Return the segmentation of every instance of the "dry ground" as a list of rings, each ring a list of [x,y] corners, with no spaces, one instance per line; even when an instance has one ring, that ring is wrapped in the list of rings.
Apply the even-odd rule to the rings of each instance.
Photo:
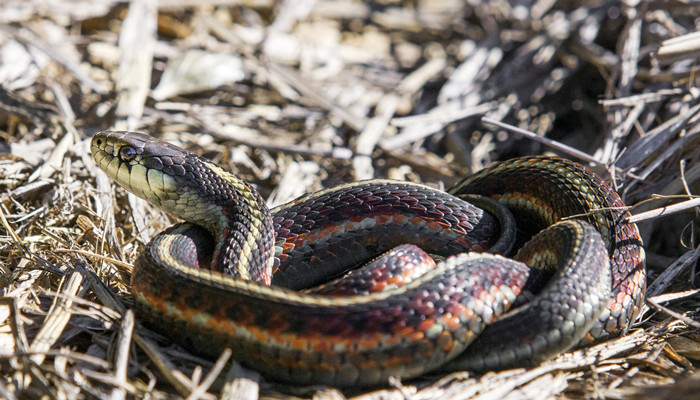
[[[679,213],[659,215],[660,207],[688,200],[700,181],[698,71],[700,5],[688,0],[648,1],[481,1],[433,0],[364,2],[353,0],[190,0],[80,1],[3,0],[0,4],[0,269],[3,296],[0,303],[0,398],[246,397],[387,398],[516,398],[692,398],[700,388],[695,366],[699,357],[696,210],[684,202]],[[584,162],[615,184],[638,220],[646,244],[650,282],[647,309],[628,336],[563,356],[536,369],[505,372],[478,377],[462,374],[431,376],[366,392],[276,386],[250,373],[196,358],[170,346],[134,323],[128,285],[130,264],[152,235],[172,223],[163,213],[129,196],[96,171],[86,146],[91,136],[99,130],[114,128],[141,130],[194,150],[237,172],[256,185],[272,205],[282,203],[306,192],[358,179],[384,177],[421,181],[442,188],[498,159],[550,152],[581,160],[573,148],[590,156]],[[534,138],[487,122],[500,121],[534,133]]]

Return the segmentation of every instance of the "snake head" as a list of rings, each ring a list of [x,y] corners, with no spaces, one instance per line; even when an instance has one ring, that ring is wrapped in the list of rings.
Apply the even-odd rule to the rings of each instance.
[[[269,211],[261,197],[249,187],[247,183],[233,174],[226,171],[204,158],[171,144],[141,133],[121,131],[104,131],[95,135],[91,142],[91,152],[98,166],[119,184],[131,192],[170,214],[191,223],[202,226],[215,236],[228,229],[231,225],[238,225],[252,218],[257,221],[261,216],[269,215]],[[271,224],[265,230],[271,229]]]
[[[95,135],[91,142],[91,151],[94,159],[100,168],[121,185],[136,195],[159,207],[167,208],[167,201],[179,197],[182,189],[179,185],[177,176],[184,172],[181,166],[184,162],[186,153],[179,147],[158,140],[145,134],[121,131],[104,131]]]

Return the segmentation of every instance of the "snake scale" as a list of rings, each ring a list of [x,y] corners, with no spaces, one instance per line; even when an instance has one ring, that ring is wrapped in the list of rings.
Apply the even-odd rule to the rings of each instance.
[[[108,131],[95,134],[90,147],[97,165],[128,190],[184,221],[155,236],[136,261],[131,280],[137,314],[143,322],[188,348],[214,357],[231,347],[235,359],[273,379],[300,384],[326,384],[341,387],[382,384],[391,377],[410,378],[437,369],[482,371],[534,365],[574,346],[626,332],[639,311],[646,284],[644,252],[637,227],[624,221],[629,214],[620,198],[608,184],[579,164],[557,157],[527,157],[504,161],[471,176],[446,192],[411,182],[374,180],[351,183],[310,194],[271,210],[251,185],[203,157],[140,133]],[[374,261],[321,290],[297,291],[319,284],[369,261]],[[417,277],[394,267],[399,264],[420,264]],[[512,241],[520,248],[512,259],[491,252],[507,253]],[[425,252],[435,255],[439,262],[426,261]]]

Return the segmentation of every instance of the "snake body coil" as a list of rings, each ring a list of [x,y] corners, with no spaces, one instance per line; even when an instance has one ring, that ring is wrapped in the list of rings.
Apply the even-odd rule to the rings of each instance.
[[[247,183],[197,155],[139,133],[101,132],[92,139],[92,154],[98,165],[123,186],[157,206],[187,221],[162,232],[149,244],[136,262],[131,281],[140,318],[180,343],[199,352],[216,356],[228,346],[237,360],[276,379],[299,383],[321,383],[339,386],[384,383],[391,376],[412,377],[442,366],[480,370],[530,365],[574,346],[588,335],[588,340],[624,332],[638,312],[645,285],[644,256],[636,226],[624,223],[624,204],[606,183],[577,164],[557,158],[534,157],[497,164],[457,185],[449,194],[419,184],[381,180],[354,183],[311,194],[271,211]],[[364,295],[345,297],[292,291],[320,283],[405,242],[447,258],[432,269],[402,286]],[[499,207],[482,199],[490,214],[459,198],[469,193],[483,194],[514,210],[519,243],[544,228],[519,251],[516,261],[481,251],[507,251],[509,238],[517,233]],[[501,318],[525,290],[531,290],[537,274],[524,263],[555,275],[531,302]],[[381,262],[398,262],[403,250],[385,255]],[[557,222],[573,215],[583,215],[581,219]],[[480,348],[468,345],[476,339]]]

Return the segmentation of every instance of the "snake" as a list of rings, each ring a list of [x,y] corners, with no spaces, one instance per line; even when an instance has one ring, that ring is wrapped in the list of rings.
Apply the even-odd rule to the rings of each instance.
[[[554,156],[521,157],[500,162],[467,177],[446,192],[415,182],[378,179],[348,183],[311,193],[271,210],[252,185],[206,158],[143,133],[104,130],[91,138],[91,151],[96,164],[122,187],[182,221],[152,238],[136,259],[130,279],[138,321],[197,354],[216,357],[229,348],[235,360],[277,382],[345,387],[384,385],[392,378],[410,379],[432,371],[485,371],[534,366],[572,348],[626,333],[639,313],[646,285],[644,246],[636,225],[626,221],[630,211],[610,185],[580,164]],[[400,264],[420,264],[416,277],[393,266]],[[314,287],[334,279],[338,282],[317,291]]]

